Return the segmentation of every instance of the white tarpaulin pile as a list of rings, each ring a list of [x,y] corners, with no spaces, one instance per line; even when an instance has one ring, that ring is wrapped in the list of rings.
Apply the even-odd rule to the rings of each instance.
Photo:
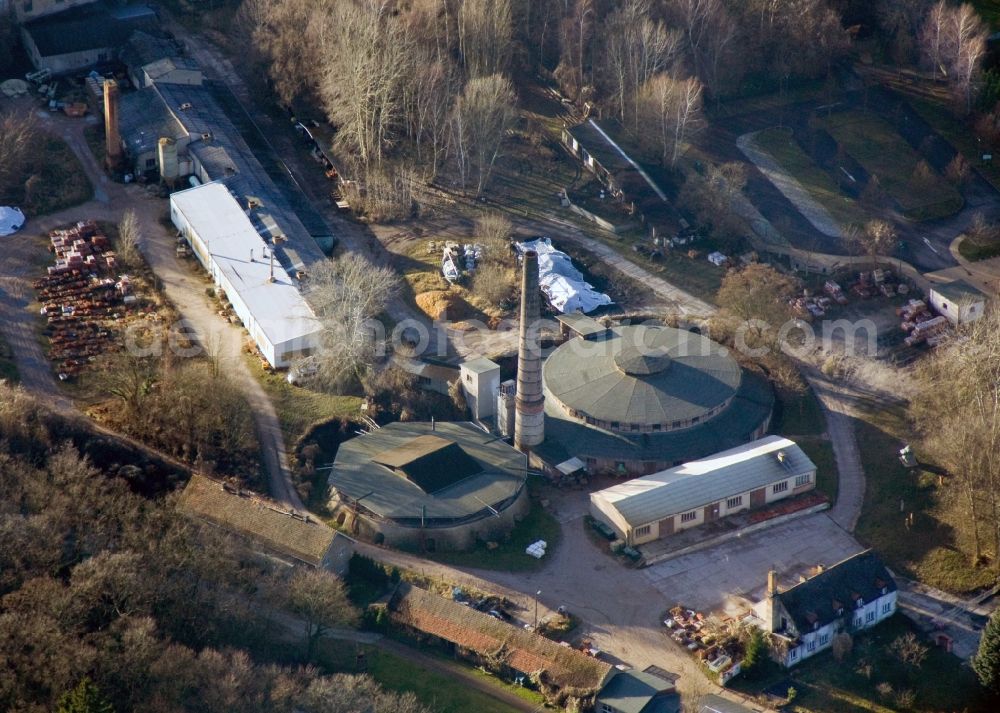
[[[538,254],[540,286],[552,307],[563,314],[579,311],[588,313],[602,306],[611,304],[613,300],[607,295],[596,291],[584,278],[581,272],[574,266],[570,257],[565,253],[554,248],[549,238],[538,239],[517,244],[518,251],[534,250]]]
[[[24,226],[25,220],[24,214],[18,208],[0,206],[0,237],[12,235]]]

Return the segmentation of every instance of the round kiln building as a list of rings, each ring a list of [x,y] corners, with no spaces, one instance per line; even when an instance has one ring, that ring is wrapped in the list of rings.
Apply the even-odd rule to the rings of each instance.
[[[502,540],[529,509],[525,456],[471,422],[395,422],[341,443],[329,475],[330,505],[340,523],[368,539],[389,545],[444,550],[470,548],[476,541]]]
[[[545,440],[534,452],[553,467],[571,460],[588,471],[632,475],[652,473],[759,438],[769,427],[773,403],[771,387],[762,376],[743,370],[723,346],[701,335],[664,326],[630,325],[588,330],[559,346],[544,362],[543,375],[545,402]]]

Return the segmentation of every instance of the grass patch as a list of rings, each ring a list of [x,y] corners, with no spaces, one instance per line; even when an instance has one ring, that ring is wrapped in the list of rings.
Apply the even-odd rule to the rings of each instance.
[[[427,553],[425,556],[436,561],[455,566],[504,571],[531,571],[541,568],[561,539],[561,526],[555,518],[544,509],[538,501],[532,498],[531,507],[527,515],[514,529],[507,540],[500,543],[497,548],[490,550],[485,543],[478,543],[473,550],[465,552],[447,552]],[[531,544],[539,539],[547,541],[548,547],[546,558],[538,560],[526,554],[525,549]]]
[[[259,380],[270,399],[277,413],[286,443],[290,448],[314,424],[336,418],[353,419],[360,413],[361,398],[356,396],[346,396],[321,393],[291,385],[287,381],[285,372],[266,372],[262,369],[258,360],[252,355],[247,355],[248,367]]]
[[[824,433],[826,429],[826,421],[819,402],[811,388],[799,393],[792,393],[785,391],[779,391],[776,400],[776,404],[771,426],[771,430],[776,433],[787,434],[791,437],[800,436],[818,436]]]
[[[0,381],[6,381],[10,384],[15,384],[19,382],[19,375],[17,367],[13,357],[13,352],[11,348],[4,339],[0,339]]]
[[[0,186],[0,203],[18,205],[34,215],[47,215],[91,200],[93,190],[83,168],[69,146],[59,138],[40,134],[27,160],[24,172],[9,185]]]
[[[934,129],[937,133],[954,147],[984,179],[1000,191],[1000,166],[993,162],[985,163],[981,161],[982,148],[968,124],[956,116],[947,105],[933,101],[924,96],[907,93],[907,100],[916,113]],[[994,7],[1000,7],[1000,2],[993,1]]]
[[[919,468],[911,471],[903,467],[896,456],[903,444],[900,413],[882,410],[857,423],[857,438],[866,478],[865,498],[856,533],[862,542],[878,550],[890,566],[906,576],[947,591],[961,594],[976,591],[995,583],[994,573],[988,567],[974,567],[971,561],[969,535],[964,526],[964,516],[957,505],[958,495],[945,481],[939,481],[938,476]],[[906,528],[905,519],[913,513],[913,526]]]
[[[693,259],[678,250],[665,251],[660,259],[652,259],[633,250],[632,246],[639,243],[648,246],[649,242],[644,233],[640,231],[631,231],[616,235],[604,232],[593,231],[590,236],[611,248],[630,261],[694,296],[710,304],[715,304],[715,299],[726,270],[709,262],[703,257]],[[699,252],[706,253],[711,251],[699,246]]]
[[[889,645],[899,637],[911,632],[924,639],[913,623],[902,615],[896,615],[869,632],[855,637],[854,649],[839,663],[829,651],[807,660],[790,671],[774,670],[766,678],[750,683],[738,678],[732,685],[734,689],[755,696],[778,682],[789,681],[798,693],[793,704],[783,709],[803,713],[860,713],[865,711],[887,713],[897,710],[922,711],[964,710],[973,711],[986,711],[974,674],[957,657],[932,647],[920,668],[905,665],[888,650]],[[907,691],[912,692],[913,704],[902,705],[901,695]],[[886,683],[890,688],[880,693],[877,687]]]
[[[753,142],[768,153],[821,205],[843,226],[865,222],[868,217],[867,212],[855,201],[841,192],[836,182],[829,173],[813,161],[800,146],[793,136],[791,130],[773,127],[754,134]]]
[[[958,244],[958,251],[963,258],[970,261],[978,261],[1000,256],[1000,242],[993,243],[984,245],[978,244],[967,237],[963,237]]]
[[[399,692],[411,692],[423,703],[438,713],[466,713],[471,710],[480,713],[510,713],[509,706],[484,693],[468,687],[460,677],[447,675],[440,671],[370,645],[363,645],[325,639],[317,647],[317,662],[325,671],[348,673],[367,673],[387,689]],[[504,684],[482,672],[482,677],[497,685],[514,691],[515,687]],[[458,669],[460,664],[442,658],[441,665]],[[358,654],[363,654],[365,664],[363,668],[358,665]]]
[[[856,111],[848,111],[832,115],[822,121],[823,125],[843,149],[862,165],[869,174],[877,177],[883,189],[899,207],[904,217],[914,222],[926,221],[954,214],[963,207],[963,199],[955,188],[934,173],[925,181],[914,180],[921,158],[889,124],[876,116]]]

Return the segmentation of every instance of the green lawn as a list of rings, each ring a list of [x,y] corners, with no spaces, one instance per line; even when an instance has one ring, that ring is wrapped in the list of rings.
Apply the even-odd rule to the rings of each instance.
[[[784,709],[802,713],[858,713],[867,712],[888,713],[899,710],[924,712],[949,711],[991,711],[980,698],[979,687],[972,673],[959,659],[936,648],[931,648],[925,661],[918,667],[905,665],[887,649],[899,637],[916,629],[903,615],[897,615],[867,633],[856,636],[852,652],[839,663],[829,651],[807,660],[790,671],[780,671],[775,665],[763,680],[752,682],[737,679],[732,686],[735,690],[754,695],[781,681],[789,681],[797,692],[794,704]],[[908,690],[914,698],[912,705],[905,705],[899,696]],[[879,691],[880,684],[888,684],[889,689]]]
[[[1000,190],[1000,166],[996,162],[985,164],[981,161],[982,148],[968,124],[955,116],[951,109],[947,106],[924,97],[908,95],[907,99],[911,107],[937,132],[965,157],[971,166],[996,188]],[[993,2],[995,7],[1000,3]]]
[[[964,201],[958,191],[935,173],[924,183],[913,179],[921,158],[889,124],[876,116],[858,111],[846,111],[826,118],[821,122],[842,148],[863,166],[868,173],[877,177],[883,189],[899,206],[904,217],[914,221],[925,221],[950,215],[961,209]]]
[[[771,430],[776,433],[785,434],[791,437],[803,435],[812,436],[818,436],[824,433],[826,429],[826,421],[817,398],[810,388],[805,391],[797,394],[782,392],[777,393],[777,401],[771,426]]]
[[[1000,256],[1000,242],[987,245],[979,245],[966,237],[961,240],[958,245],[958,252],[966,259],[972,261],[978,261]]]
[[[478,543],[474,550],[466,552],[446,552],[430,553],[426,555],[431,559],[454,566],[507,571],[526,571],[537,570],[545,563],[546,559],[537,560],[525,553],[525,549],[534,542],[540,539],[548,543],[548,558],[558,545],[562,535],[559,523],[533,498],[531,508],[527,515],[515,528],[507,541],[500,543],[496,549],[489,550],[484,543]]]
[[[440,671],[372,646],[355,644],[327,639],[322,641],[318,647],[317,656],[318,663],[325,671],[351,673],[368,673],[385,688],[401,692],[411,692],[423,703],[437,713],[510,713],[511,708],[492,697],[466,686],[461,678],[446,675]],[[515,688],[483,674],[483,678],[498,686],[511,690]],[[360,670],[357,663],[358,653],[364,653],[366,666]],[[458,663],[442,659],[442,665],[460,667]]]
[[[855,201],[843,193],[829,173],[814,162],[793,137],[791,130],[779,128],[770,128],[761,131],[754,135],[754,143],[777,160],[788,173],[800,183],[816,202],[823,206],[842,226],[865,222],[868,218],[867,212]]]
[[[972,550],[958,498],[945,481],[939,482],[938,476],[919,468],[911,471],[903,467],[896,456],[904,441],[895,434],[905,434],[897,412],[881,411],[857,421],[857,437],[866,479],[865,499],[856,534],[863,543],[877,549],[891,567],[906,576],[950,592],[967,593],[992,585],[995,578],[990,568],[973,566],[969,554]],[[914,524],[907,529],[904,520],[912,512]]]
[[[294,386],[287,382],[286,372],[264,372],[256,356],[248,355],[248,365],[252,373],[257,376],[272,402],[277,413],[288,448],[293,448],[301,436],[314,424],[336,418],[352,419],[358,416],[362,398],[355,396],[345,396],[326,394]]]

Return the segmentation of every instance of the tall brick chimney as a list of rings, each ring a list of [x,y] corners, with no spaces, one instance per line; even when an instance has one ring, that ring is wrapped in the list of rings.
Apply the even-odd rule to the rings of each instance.
[[[119,130],[119,103],[120,91],[116,80],[110,78],[104,82],[104,105],[106,152],[106,165],[109,170],[116,170],[120,168],[124,158]]]
[[[521,293],[519,346],[515,408],[515,423],[514,446],[526,454],[544,441],[544,404],[539,326],[540,314],[540,296],[538,258],[536,251],[526,251],[523,257],[523,267]]]

